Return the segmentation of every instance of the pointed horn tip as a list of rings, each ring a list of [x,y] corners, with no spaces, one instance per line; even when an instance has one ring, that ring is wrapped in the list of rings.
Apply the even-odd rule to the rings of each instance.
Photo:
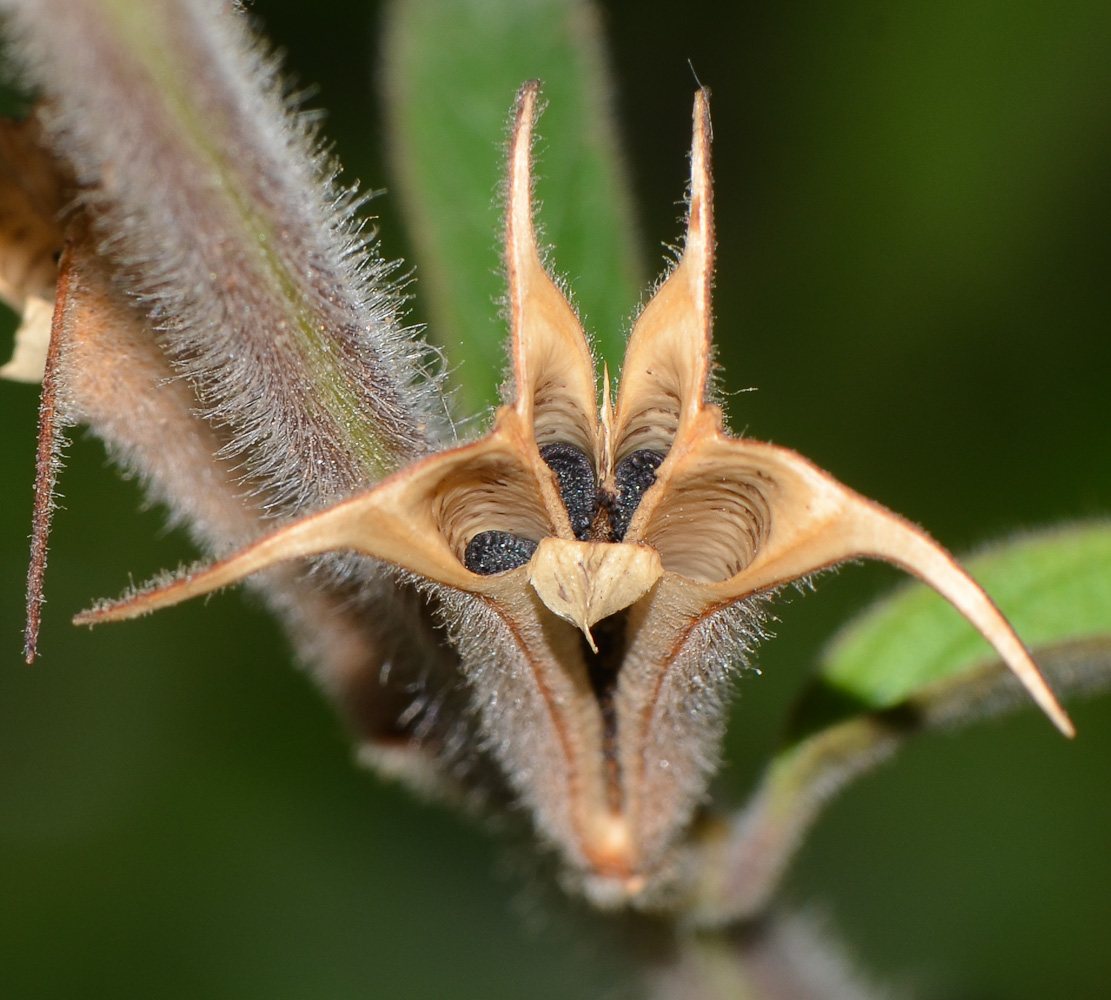
[[[1068,739],[1076,738],[1076,730],[1074,725],[1041,671],[1027,649],[1023,647],[1025,655],[1024,662],[1015,663],[1004,657],[1004,661],[1040,710],[1044,713],[1059,732]]]
[[[209,591],[190,589],[190,584],[194,583],[196,577],[186,576],[160,586],[152,585],[114,601],[102,600],[75,615],[72,620],[73,625],[91,627],[107,623],[135,619],[177,604],[189,598]]]
[[[113,604],[95,605],[76,614],[72,619],[72,624],[76,626],[86,626],[90,627],[109,622],[124,620],[137,616],[143,612],[133,610],[128,613],[128,605],[132,602],[123,602]]]
[[[535,238],[533,230],[531,176],[531,154],[533,127],[538,114],[537,105],[540,88],[539,80],[530,80],[519,88],[508,147],[508,174],[506,182],[505,252],[510,263],[514,257],[522,253],[528,255],[530,246],[535,253]]]
[[[32,665],[37,657],[37,646],[39,630],[37,621],[29,620],[24,631],[24,639],[23,650],[24,662],[28,665]]]
[[[688,213],[685,251],[692,241],[697,246],[707,245],[712,249],[713,232],[712,203],[713,198],[710,171],[710,148],[712,141],[712,127],[708,103],[708,90],[702,88],[695,94],[692,141],[690,155],[690,182],[688,194]]]
[[[709,108],[710,92],[707,87],[702,86],[695,93],[693,113],[694,130],[696,137],[703,137],[705,142],[712,140],[712,121]]]
[[[516,98],[514,133],[516,135],[524,125],[527,132],[531,132],[531,128],[536,114],[536,106],[540,95],[541,83],[539,79],[531,79],[522,84],[517,93]]]
[[[1074,725],[1066,712],[1056,699],[1051,695],[1050,700],[1043,704],[1039,701],[1039,705],[1043,710],[1057,729],[1065,738],[1072,739],[1076,737],[1076,730]]]

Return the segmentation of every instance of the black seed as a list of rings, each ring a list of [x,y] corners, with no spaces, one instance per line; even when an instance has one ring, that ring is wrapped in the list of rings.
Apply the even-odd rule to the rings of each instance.
[[[615,468],[616,500],[608,510],[615,540],[622,540],[644,493],[656,480],[656,472],[665,456],[655,451],[645,449],[633,452],[624,458]]]
[[[466,548],[464,556],[464,564],[471,572],[482,575],[491,575],[512,570],[528,562],[537,548],[538,543],[504,531],[491,530],[479,533],[471,539]]]
[[[561,498],[567,511],[572,530],[578,539],[585,540],[589,537],[591,525],[597,512],[598,501],[596,484],[592,463],[586,454],[572,445],[557,443],[548,445],[540,449],[540,455],[558,479]]]

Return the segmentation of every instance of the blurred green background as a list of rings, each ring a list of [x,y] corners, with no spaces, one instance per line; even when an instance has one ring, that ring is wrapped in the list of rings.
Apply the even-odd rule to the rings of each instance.
[[[648,260],[679,236],[694,71],[713,90],[718,256],[716,330],[734,429],[796,448],[852,486],[916,520],[954,550],[1057,521],[1106,515],[1111,501],[1111,5],[1103,2],[668,5],[627,0],[603,4],[618,110]],[[602,921],[549,891],[523,851],[358,769],[334,715],[289,663],[284,642],[269,620],[235,593],[94,633],[71,629],[68,616],[88,603],[191,553],[105,464],[100,445],[76,435],[53,539],[41,660],[28,669],[19,656],[37,389],[0,384],[4,434],[0,495],[0,995],[14,997],[396,998],[633,996],[631,970]],[[1070,746],[1033,712],[952,736],[929,737],[839,799],[818,826],[789,881],[788,898],[816,912],[873,978],[948,1000],[1106,997],[1111,963],[1105,940],[1111,921],[1111,698],[1071,707],[1081,735]],[[253,9],[301,82],[313,84],[347,172],[372,188],[389,187],[375,82],[380,8],[368,2],[256,0]],[[836,625],[899,578],[881,567],[851,567],[820,581],[817,595],[780,602],[780,637],[760,653],[761,676],[742,680],[720,787],[740,801],[772,743],[784,710]],[[375,201],[386,256],[415,260],[390,194]],[[491,191],[491,263],[497,219]]]

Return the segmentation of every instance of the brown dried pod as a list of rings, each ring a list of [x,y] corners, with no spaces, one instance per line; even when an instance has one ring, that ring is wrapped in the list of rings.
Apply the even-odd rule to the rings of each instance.
[[[22,122],[0,119],[0,300],[21,315],[12,358],[0,367],[0,377],[20,381],[39,382],[43,376],[49,340],[57,267],[56,261],[65,241],[59,216],[68,198],[68,181],[59,165],[43,147],[39,121],[36,115]]]
[[[728,435],[720,408],[708,400],[711,347],[710,291],[714,252],[708,96],[696,93],[687,233],[681,258],[638,317],[630,337],[616,403],[603,383],[599,410],[594,363],[577,317],[541,263],[532,224],[530,148],[539,87],[534,81],[520,90],[510,150],[506,242],[514,394],[483,439],[413,463],[362,494],[289,525],[205,570],[77,616],[82,625],[133,617],[224,586],[285,560],[350,549],[407,570],[435,600],[471,690],[473,710],[508,783],[592,898],[605,906],[651,899],[662,885],[716,763],[732,667],[759,637],[764,598],[783,585],[844,560],[869,556],[895,563],[936,588],[981,631],[1059,729],[1071,735],[1071,725],[1026,650],[991,601],[949,555],[918,528],[850,490],[790,450]]]

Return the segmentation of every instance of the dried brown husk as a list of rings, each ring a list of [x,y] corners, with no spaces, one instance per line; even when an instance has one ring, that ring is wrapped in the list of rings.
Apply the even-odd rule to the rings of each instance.
[[[696,94],[688,224],[683,254],[633,326],[615,408],[604,388],[599,412],[593,358],[573,311],[541,263],[532,226],[530,143],[539,87],[534,82],[521,89],[511,147],[505,246],[514,381],[487,437],[417,462],[356,497],[294,523],[214,566],[78,617],[84,624],[134,616],[228,584],[292,558],[350,549],[403,568],[426,582],[457,651],[485,743],[543,837],[556,846],[586,892],[603,906],[656,898],[716,765],[730,678],[761,633],[763,600],[781,585],[843,560],[864,556],[894,561],[938,589],[979,628],[1055,723],[1066,733],[1072,728],[1019,640],[983,592],[925,533],[783,448],[730,436],[710,396],[710,292],[714,250],[707,94]],[[570,445],[589,457],[602,499],[614,500],[619,464],[645,448],[663,458],[621,538],[605,522],[605,501],[585,540],[575,536],[557,475],[540,454],[545,445]],[[500,572],[475,573],[467,566],[467,544],[491,530],[539,544],[529,560]]]

